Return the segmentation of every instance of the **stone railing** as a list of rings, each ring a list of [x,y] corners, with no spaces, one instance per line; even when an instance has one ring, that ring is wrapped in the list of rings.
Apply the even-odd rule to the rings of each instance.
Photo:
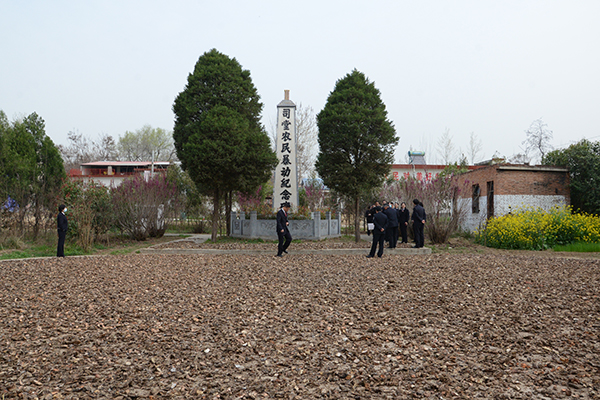
[[[310,219],[299,220],[293,219],[289,219],[289,229],[293,239],[303,239],[318,240],[328,238],[341,236],[341,224],[339,212],[333,220],[330,212],[326,212],[326,218],[322,220],[320,212],[313,212]],[[232,211],[231,218],[231,236],[236,237],[254,239],[277,239],[276,226],[276,219],[261,220],[257,219],[257,212],[251,211],[248,220],[244,212],[238,213]]]

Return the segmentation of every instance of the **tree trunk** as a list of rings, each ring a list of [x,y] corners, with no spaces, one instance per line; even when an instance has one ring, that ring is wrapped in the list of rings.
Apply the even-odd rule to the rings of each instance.
[[[231,234],[230,230],[231,226],[231,221],[232,201],[232,191],[227,192],[226,203],[226,232],[227,236],[230,236]]]
[[[215,189],[213,196],[213,212],[212,221],[211,240],[214,244],[216,242],[218,234],[219,223],[220,199],[220,194],[219,189]]]
[[[355,240],[357,244],[360,240],[361,238],[360,229],[360,224],[361,214],[359,208],[360,200],[360,196],[357,196],[355,199]]]
[[[40,199],[36,197],[34,201],[35,202],[34,209],[34,216],[33,237],[33,241],[37,240],[39,232],[39,228],[41,216],[41,210]]]

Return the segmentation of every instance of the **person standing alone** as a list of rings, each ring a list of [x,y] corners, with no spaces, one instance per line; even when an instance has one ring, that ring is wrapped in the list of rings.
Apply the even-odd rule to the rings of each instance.
[[[292,239],[291,235],[289,231],[289,224],[287,215],[291,206],[289,202],[286,202],[281,205],[281,209],[277,212],[277,231],[279,243],[278,244],[278,251],[277,256],[282,257],[284,252],[287,254],[287,249],[291,243]]]
[[[57,218],[58,241],[57,250],[57,257],[64,257],[64,247],[66,236],[68,229],[68,221],[65,212],[68,210],[64,204],[60,204],[58,208],[59,212]]]

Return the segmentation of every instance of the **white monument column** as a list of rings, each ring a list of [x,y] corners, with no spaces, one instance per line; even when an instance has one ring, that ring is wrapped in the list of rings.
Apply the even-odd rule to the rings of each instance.
[[[277,105],[278,116],[277,117],[277,130],[276,151],[279,161],[275,174],[273,202],[274,209],[278,210],[283,202],[289,202],[293,211],[298,209],[298,190],[297,173],[296,150],[296,121],[295,117],[296,106],[293,102],[289,100],[289,90],[284,90],[284,100]]]

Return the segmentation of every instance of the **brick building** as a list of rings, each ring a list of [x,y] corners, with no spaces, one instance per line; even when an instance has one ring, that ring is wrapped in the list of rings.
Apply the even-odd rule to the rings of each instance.
[[[167,169],[171,163],[169,162],[155,162],[147,161],[145,162],[101,161],[80,164],[80,170],[74,169],[69,172],[70,179],[80,179],[84,181],[92,180],[105,186],[109,187],[114,186],[118,186],[127,178],[136,175],[143,175],[146,179],[154,173],[166,173]]]
[[[396,181],[403,179],[407,179],[411,177],[415,178],[420,181],[428,181],[437,178],[442,171],[448,166],[446,165],[420,164],[416,165],[412,164],[391,164],[391,178]],[[467,166],[467,170],[473,170],[482,167],[478,166]]]
[[[462,206],[466,207],[467,213],[461,228],[469,231],[473,231],[483,225],[487,218],[505,215],[513,210],[528,206],[549,209],[556,205],[570,205],[570,181],[568,168],[548,166],[538,166],[503,164],[495,164],[472,170],[460,176],[461,182],[471,189],[461,196]]]

